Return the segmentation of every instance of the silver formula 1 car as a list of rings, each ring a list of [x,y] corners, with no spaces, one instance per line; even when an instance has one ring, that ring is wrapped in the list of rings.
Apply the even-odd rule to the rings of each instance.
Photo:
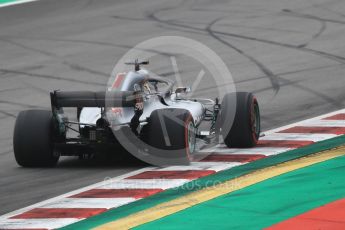
[[[39,110],[29,110],[20,112],[15,125],[13,143],[15,158],[18,164],[25,167],[44,167],[56,165],[60,156],[77,156],[84,157],[102,153],[117,154],[117,150],[122,146],[137,157],[143,160],[150,158],[158,159],[158,161],[148,161],[157,164],[164,162],[164,164],[188,164],[193,158],[194,153],[209,144],[223,142],[229,147],[241,148],[256,146],[260,133],[260,115],[258,102],[251,93],[243,92],[229,93],[225,95],[220,104],[219,100],[189,98],[185,97],[191,89],[187,87],[174,87],[174,82],[162,77],[157,76],[139,67],[149,62],[135,62],[127,64],[134,64],[134,71],[117,74],[110,88],[103,92],[77,91],[68,92],[64,91],[55,91],[51,93],[51,111]],[[74,121],[69,120],[62,110],[67,107],[76,107],[78,120]],[[70,135],[73,131],[77,135]]]

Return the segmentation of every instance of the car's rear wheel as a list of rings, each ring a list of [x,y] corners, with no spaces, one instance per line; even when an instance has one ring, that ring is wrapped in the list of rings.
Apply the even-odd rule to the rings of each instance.
[[[235,93],[230,93],[225,95],[222,102],[221,107],[222,132],[224,142],[228,147],[243,148],[252,147],[256,145],[258,141],[260,134],[260,113],[259,106],[258,102],[256,98],[252,93],[244,92],[237,92]],[[237,109],[234,112],[234,106]],[[233,117],[233,119],[229,119],[229,117]]]
[[[159,160],[161,164],[187,164],[191,161],[193,153],[195,149],[195,138],[196,130],[192,116],[188,110],[182,109],[160,109],[152,112],[149,118],[148,124],[143,128],[142,132],[144,141],[150,146],[149,151],[151,155]]]
[[[54,154],[52,141],[53,133],[52,113],[50,111],[40,110],[29,110],[20,112],[16,120],[15,129],[14,127],[13,145],[15,158],[18,164],[24,167],[50,167],[55,166],[59,158],[59,154]]]

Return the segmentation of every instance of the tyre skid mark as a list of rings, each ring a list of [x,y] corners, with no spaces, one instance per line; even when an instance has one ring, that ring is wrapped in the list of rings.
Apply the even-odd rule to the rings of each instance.
[[[0,104],[4,104],[13,105],[26,108],[36,109],[40,109],[45,108],[45,107],[33,105],[22,103],[10,101],[4,100],[0,100]],[[12,115],[15,116],[13,113]],[[8,114],[9,115],[10,117],[10,114]]]
[[[221,38],[213,32],[212,27],[214,25],[223,18],[223,17],[215,20],[210,23],[206,28],[206,30],[209,34],[211,36],[220,42],[229,47],[233,49],[237,52],[245,57],[255,64],[269,79],[273,88],[275,92],[275,96],[279,91],[280,89],[280,85],[276,75],[267,67],[259,61],[253,57],[242,50]]]
[[[61,77],[49,75],[43,74],[32,73],[15,70],[7,69],[0,69],[0,72],[7,73],[9,73],[17,75],[21,75],[30,77],[39,78],[47,80],[51,80],[66,81],[77,83],[80,83],[90,85],[94,85],[103,86],[105,85],[98,82],[89,82],[87,81],[74,79]]]
[[[330,97],[325,94],[321,93],[320,91],[309,88],[302,85],[298,84],[298,82],[293,82],[290,80],[283,78],[279,78],[280,80],[286,84],[288,84],[293,86],[296,88],[300,89],[300,90],[308,92],[320,98],[329,103],[338,107],[342,107],[343,105],[343,103],[342,103],[337,100]]]
[[[308,41],[304,43],[297,46],[298,47],[300,48],[308,46],[310,42],[311,42],[320,36],[326,29],[326,23],[324,21],[320,21],[321,25],[321,26],[318,32],[312,36],[312,38]]]
[[[1,109],[0,113],[6,116],[0,118],[1,119],[5,119],[3,118],[9,117],[16,118],[16,115],[2,110]]]
[[[270,40],[244,35],[213,30],[213,34],[223,35],[231,37],[259,42],[282,47],[287,48],[298,50],[300,51],[309,53],[327,58],[338,62],[342,64],[345,64],[345,57],[344,57],[326,52],[316,50],[304,47],[299,47],[298,45],[294,45]],[[194,31],[204,33],[206,32],[205,29],[187,25],[170,21],[166,20],[162,20],[157,17],[156,17],[154,13],[148,15],[148,18],[160,23],[179,28],[185,28]]]
[[[321,69],[330,68],[342,65],[340,64],[335,64],[331,65],[327,65],[319,67],[307,68],[292,71],[280,72],[276,73],[276,75],[280,80],[280,87],[283,87],[293,85],[298,83],[302,81],[290,81],[292,80],[287,81],[286,79],[282,78],[282,76],[287,75],[304,72],[307,71],[319,70]],[[260,76],[251,78],[248,79],[235,81],[232,83],[226,83],[225,85],[233,84],[237,84],[244,83],[252,81],[259,80],[266,78],[268,76]],[[268,87],[267,87],[254,91],[253,90],[253,94],[255,91],[256,93],[261,92],[272,89]],[[206,88],[200,88],[197,90],[206,90],[211,89],[216,87],[208,87]],[[333,102],[334,104],[334,100],[329,100]],[[324,95],[322,94],[321,94],[319,95]]]
[[[78,71],[85,72],[96,75],[108,78],[109,76],[108,74],[95,70],[89,68],[78,64],[67,61],[62,57],[59,56],[54,53],[49,52],[39,49],[35,48],[22,44],[18,42],[13,41],[13,39],[1,38],[0,37],[0,41],[6,42],[7,43],[24,49],[30,51],[45,55],[45,56],[56,59],[60,60],[62,64],[69,66],[72,70],[76,70]]]
[[[308,14],[305,14],[293,11],[289,9],[283,9],[282,11],[286,13],[289,15],[302,18],[308,19],[312,19],[325,22],[329,22],[339,24],[345,25],[345,21],[337,20],[333,19],[329,19],[316,16]]]

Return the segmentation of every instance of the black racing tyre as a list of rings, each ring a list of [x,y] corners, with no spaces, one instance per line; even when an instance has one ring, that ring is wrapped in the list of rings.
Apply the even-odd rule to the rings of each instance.
[[[224,121],[228,120],[224,118],[231,116],[234,116],[233,121],[231,128],[229,122],[222,122],[222,133],[224,142],[228,147],[241,148],[246,148],[255,146],[257,144],[260,134],[260,114],[259,105],[256,98],[252,93],[244,92],[238,92],[234,93],[230,93],[225,95],[221,104],[221,118]],[[233,111],[234,106],[234,100],[236,103],[236,110],[235,114],[230,114],[230,111]]]
[[[188,110],[182,109],[158,109],[151,113],[148,124],[144,126],[143,130],[144,140],[149,146],[154,148],[149,148],[149,153],[154,157],[160,160],[159,164],[189,164],[192,158],[192,154],[195,149],[195,125],[192,116]]]
[[[28,110],[20,112],[16,120],[14,131],[13,141],[13,145],[15,158],[18,164],[24,167],[51,167],[56,165],[60,155],[54,154],[53,149],[53,145],[52,141],[53,131],[52,114],[50,111],[40,110]]]

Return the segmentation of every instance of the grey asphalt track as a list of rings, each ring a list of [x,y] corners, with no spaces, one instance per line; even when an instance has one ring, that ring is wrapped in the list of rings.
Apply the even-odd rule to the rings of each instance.
[[[225,62],[231,71],[238,90],[252,91],[256,94],[261,105],[263,128],[266,130],[343,108],[345,98],[345,2],[340,0],[221,0],[217,1],[195,0],[115,0],[44,0],[0,9],[0,215],[8,212],[102,180],[106,177],[119,175],[144,166],[137,162],[110,163],[102,161],[80,161],[74,158],[64,158],[55,169],[27,169],[18,167],[13,156],[12,140],[14,121],[20,110],[50,107],[49,92],[55,89],[72,90],[103,90],[115,62],[129,49],[139,42],[159,35],[176,35],[188,37],[200,41],[214,50]],[[201,82],[200,86],[208,87],[205,82]]]

